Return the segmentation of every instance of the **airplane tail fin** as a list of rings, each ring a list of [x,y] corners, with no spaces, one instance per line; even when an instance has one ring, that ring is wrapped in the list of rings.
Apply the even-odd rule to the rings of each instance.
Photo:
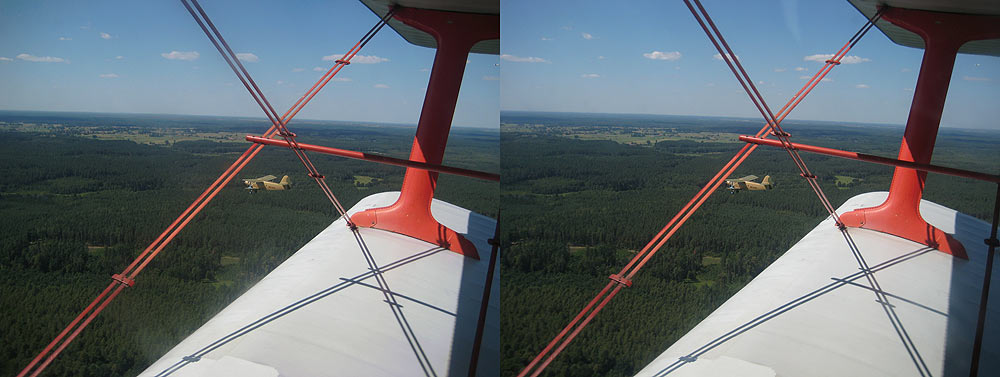
[[[288,175],[286,175],[281,179],[280,184],[286,188],[286,189],[291,188],[291,184],[292,186],[290,179]]]
[[[762,184],[766,187],[764,188],[771,189],[773,186],[773,181],[772,181],[770,176],[768,175],[766,176],[765,176],[762,182]]]

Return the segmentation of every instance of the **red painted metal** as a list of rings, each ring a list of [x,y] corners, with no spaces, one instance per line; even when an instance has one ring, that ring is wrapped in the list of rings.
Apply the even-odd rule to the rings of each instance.
[[[970,377],[974,377],[978,376],[979,370],[979,362],[981,354],[985,323],[987,313],[989,298],[989,293],[992,280],[992,271],[996,248],[1000,246],[1000,241],[997,237],[997,231],[1000,226],[1000,184],[998,184],[994,205],[993,218],[990,237],[984,240],[988,247],[983,286],[981,291],[980,304],[977,321],[977,326],[974,340],[973,347],[970,371]]]
[[[489,239],[488,242],[492,247],[487,273],[484,282],[484,288],[481,300],[481,304],[471,355],[468,377],[477,377],[476,371],[478,366],[481,345],[485,329],[485,325],[496,267],[500,245],[499,238],[499,221],[496,222],[493,238]]]
[[[997,183],[1000,183],[1000,175],[994,175],[966,170],[913,162],[842,150],[796,143],[791,143],[792,147],[799,150],[837,157],[900,167],[961,177]],[[778,147],[783,147],[779,141],[747,136],[740,136],[739,140],[749,143]]]
[[[987,16],[932,12],[897,8],[888,8],[883,11],[883,19],[919,35],[924,39],[925,49],[922,64],[899,154],[898,159],[925,164],[930,163],[957,51],[967,41],[1000,38],[1000,16]],[[849,226],[870,229],[891,234],[936,248],[941,251],[963,259],[968,258],[963,245],[950,235],[927,223],[918,211],[927,172],[897,166],[894,173],[889,195],[885,202],[877,207],[859,209],[843,215],[842,220]]]
[[[486,172],[415,161],[355,151],[308,144],[298,143],[298,147],[305,150],[334,155],[348,158],[368,161],[398,166],[409,167],[425,170],[468,177],[485,180],[499,182],[501,175]],[[276,146],[287,147],[287,143],[283,140],[272,139],[247,135],[245,140],[255,143]]]
[[[437,50],[409,160],[439,165],[442,161],[468,55],[472,46],[479,41],[499,38],[499,15],[489,15],[402,8],[393,16],[408,25],[431,34],[437,42]],[[438,245],[466,256],[478,259],[478,252],[473,244],[461,235],[437,222],[433,217],[430,207],[439,173],[408,167],[403,183],[400,196],[395,203],[388,207],[373,209],[354,214],[350,219],[359,226],[373,227],[407,235]]]
[[[132,287],[135,283],[134,280],[127,277],[121,274],[112,274],[112,279],[128,287]]]
[[[630,287],[633,285],[632,281],[618,274],[610,274],[609,279],[615,282],[625,286]]]

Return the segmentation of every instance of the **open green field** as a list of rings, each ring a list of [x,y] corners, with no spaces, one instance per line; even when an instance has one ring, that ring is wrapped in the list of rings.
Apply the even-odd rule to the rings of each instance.
[[[578,140],[604,140],[613,141],[620,144],[644,146],[651,146],[664,141],[673,141],[686,140],[698,142],[731,143],[738,143],[738,133],[689,130],[675,128],[646,128],[627,126],[552,126],[525,124],[504,123],[500,126],[504,132],[517,132],[540,133]]]
[[[381,180],[380,178],[373,177],[369,176],[359,175],[354,175],[354,184],[357,185],[367,185],[372,183],[373,182],[377,182]]]
[[[0,122],[0,131],[11,131],[35,133],[49,135],[67,135],[85,137],[98,140],[128,140],[139,144],[168,146],[185,141],[208,141],[246,143],[245,139],[246,133],[221,131],[209,132],[192,128],[153,128],[130,126],[77,126],[52,123]]]
[[[840,184],[848,185],[860,180],[861,179],[853,177],[840,175],[835,175],[836,181],[839,185]]]

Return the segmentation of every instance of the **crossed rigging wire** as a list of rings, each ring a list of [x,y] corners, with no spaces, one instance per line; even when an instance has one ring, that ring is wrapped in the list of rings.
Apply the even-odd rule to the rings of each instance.
[[[745,160],[759,146],[747,144],[688,202],[618,274],[611,275],[608,283],[538,355],[519,373],[517,377],[538,376],[555,358],[590,322],[623,287],[630,287],[634,276],[691,216]],[[698,21],[766,120],[766,125],[758,131],[755,137],[767,137],[766,131],[771,130],[770,134],[779,138],[800,171],[838,226],[843,228],[843,224],[815,179],[788,140],[789,135],[780,128],[780,123],[840,61],[874,25],[881,16],[881,12],[877,13],[830,59],[823,66],[775,115],[767,106],[731,50],[698,0],[694,0],[725,49],[720,46],[688,0],[683,0]]]
[[[197,15],[186,0],[181,0],[185,7],[196,21],[257,103],[264,112],[268,119],[277,130],[277,134],[283,138],[291,149],[306,168],[309,176],[313,178],[341,216],[346,219],[348,226],[355,227],[346,214],[346,211],[325,182],[325,177],[319,172],[303,150],[299,148],[294,134],[290,132],[286,126],[291,117],[285,119],[276,112],[226,41],[196,0],[190,0],[198,11]],[[293,106],[285,115],[295,115],[306,104],[302,102],[301,106]],[[393,14],[391,9],[376,27],[375,32],[383,26],[385,21]],[[335,65],[328,73],[349,63],[349,61],[337,60]],[[212,30],[210,33],[205,23]]]
[[[112,276],[113,280],[86,308],[16,376],[38,376],[124,288],[133,286],[135,278],[174,238],[256,155],[263,148],[263,144],[253,144],[235,161],[122,272]],[[207,16],[196,0],[191,0],[200,15],[204,17],[205,23],[199,18],[186,0],[181,0],[185,7],[189,11],[235,73],[267,115],[272,125],[262,136],[268,139],[276,134],[283,137],[309,171],[309,176],[314,179],[350,227],[355,228],[343,207],[335,197],[322,176],[294,140],[294,134],[288,131],[286,125],[344,66],[349,65],[351,60],[385,25],[394,12],[392,9],[383,17],[345,54],[283,115],[279,117]],[[218,38],[228,55],[207,29],[205,22]]]

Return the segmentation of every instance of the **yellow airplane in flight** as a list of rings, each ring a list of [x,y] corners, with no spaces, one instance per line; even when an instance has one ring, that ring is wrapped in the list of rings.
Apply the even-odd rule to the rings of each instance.
[[[264,189],[265,190],[287,190],[292,188],[292,183],[287,175],[284,176],[279,183],[270,182],[277,178],[271,174],[263,177],[252,179],[243,179],[243,181],[247,186],[246,188],[252,192],[258,190]]]
[[[758,191],[759,190],[769,190],[773,188],[773,183],[769,175],[765,176],[761,183],[753,182],[753,181],[759,178],[754,175],[751,175],[740,178],[734,179],[727,179],[726,182],[731,193],[734,193],[740,190]]]

